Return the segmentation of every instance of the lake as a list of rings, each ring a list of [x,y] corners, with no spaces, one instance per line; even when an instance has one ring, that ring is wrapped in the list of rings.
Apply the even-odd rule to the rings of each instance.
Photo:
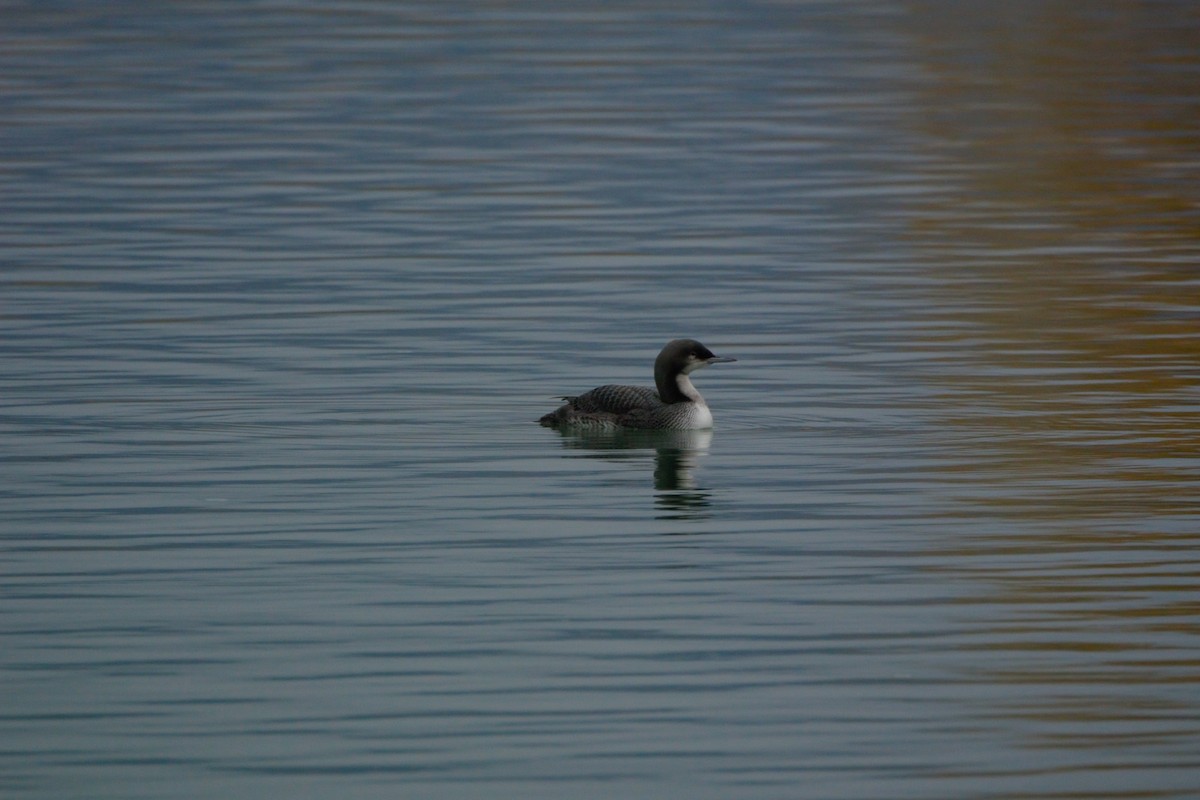
[[[0,432],[0,635],[0,794],[7,798],[920,798],[1196,798],[1200,784],[1200,16],[1194,3],[691,3],[67,3],[15,3],[0,29]],[[561,397],[605,383],[651,384],[654,355],[674,337],[693,337],[736,361],[695,375],[717,419],[713,431],[589,437],[536,425]]]

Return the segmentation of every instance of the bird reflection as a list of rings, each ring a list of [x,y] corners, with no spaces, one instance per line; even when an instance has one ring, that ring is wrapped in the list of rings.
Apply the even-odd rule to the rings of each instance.
[[[700,518],[708,516],[707,510],[711,504],[711,493],[696,486],[694,471],[700,458],[706,454],[713,436],[713,430],[650,430],[621,429],[612,431],[560,430],[565,447],[589,451],[597,458],[623,458],[625,454],[640,458],[643,451],[654,450],[653,480],[656,493],[656,505],[660,518],[677,519]]]

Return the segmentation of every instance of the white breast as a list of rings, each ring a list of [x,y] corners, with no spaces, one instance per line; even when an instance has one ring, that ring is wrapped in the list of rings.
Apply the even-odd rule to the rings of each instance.
[[[712,428],[714,420],[710,410],[704,402],[693,403],[693,411],[689,416],[687,428],[695,430]]]

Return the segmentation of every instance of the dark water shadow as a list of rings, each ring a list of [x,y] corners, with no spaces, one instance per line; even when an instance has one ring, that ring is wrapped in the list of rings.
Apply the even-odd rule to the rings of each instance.
[[[602,459],[638,457],[653,454],[653,483],[656,494],[655,504],[661,519],[691,519],[707,517],[712,503],[710,491],[696,485],[695,471],[700,459],[707,453],[713,434],[712,429],[691,431],[649,431],[645,430],[595,431],[559,431],[565,448],[588,451],[593,457]]]

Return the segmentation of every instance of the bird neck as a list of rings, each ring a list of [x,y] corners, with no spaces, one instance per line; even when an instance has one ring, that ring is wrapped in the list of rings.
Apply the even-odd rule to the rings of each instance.
[[[662,403],[671,404],[682,402],[694,402],[703,404],[704,400],[692,383],[687,374],[680,372],[673,375],[666,371],[656,369],[656,384]]]

